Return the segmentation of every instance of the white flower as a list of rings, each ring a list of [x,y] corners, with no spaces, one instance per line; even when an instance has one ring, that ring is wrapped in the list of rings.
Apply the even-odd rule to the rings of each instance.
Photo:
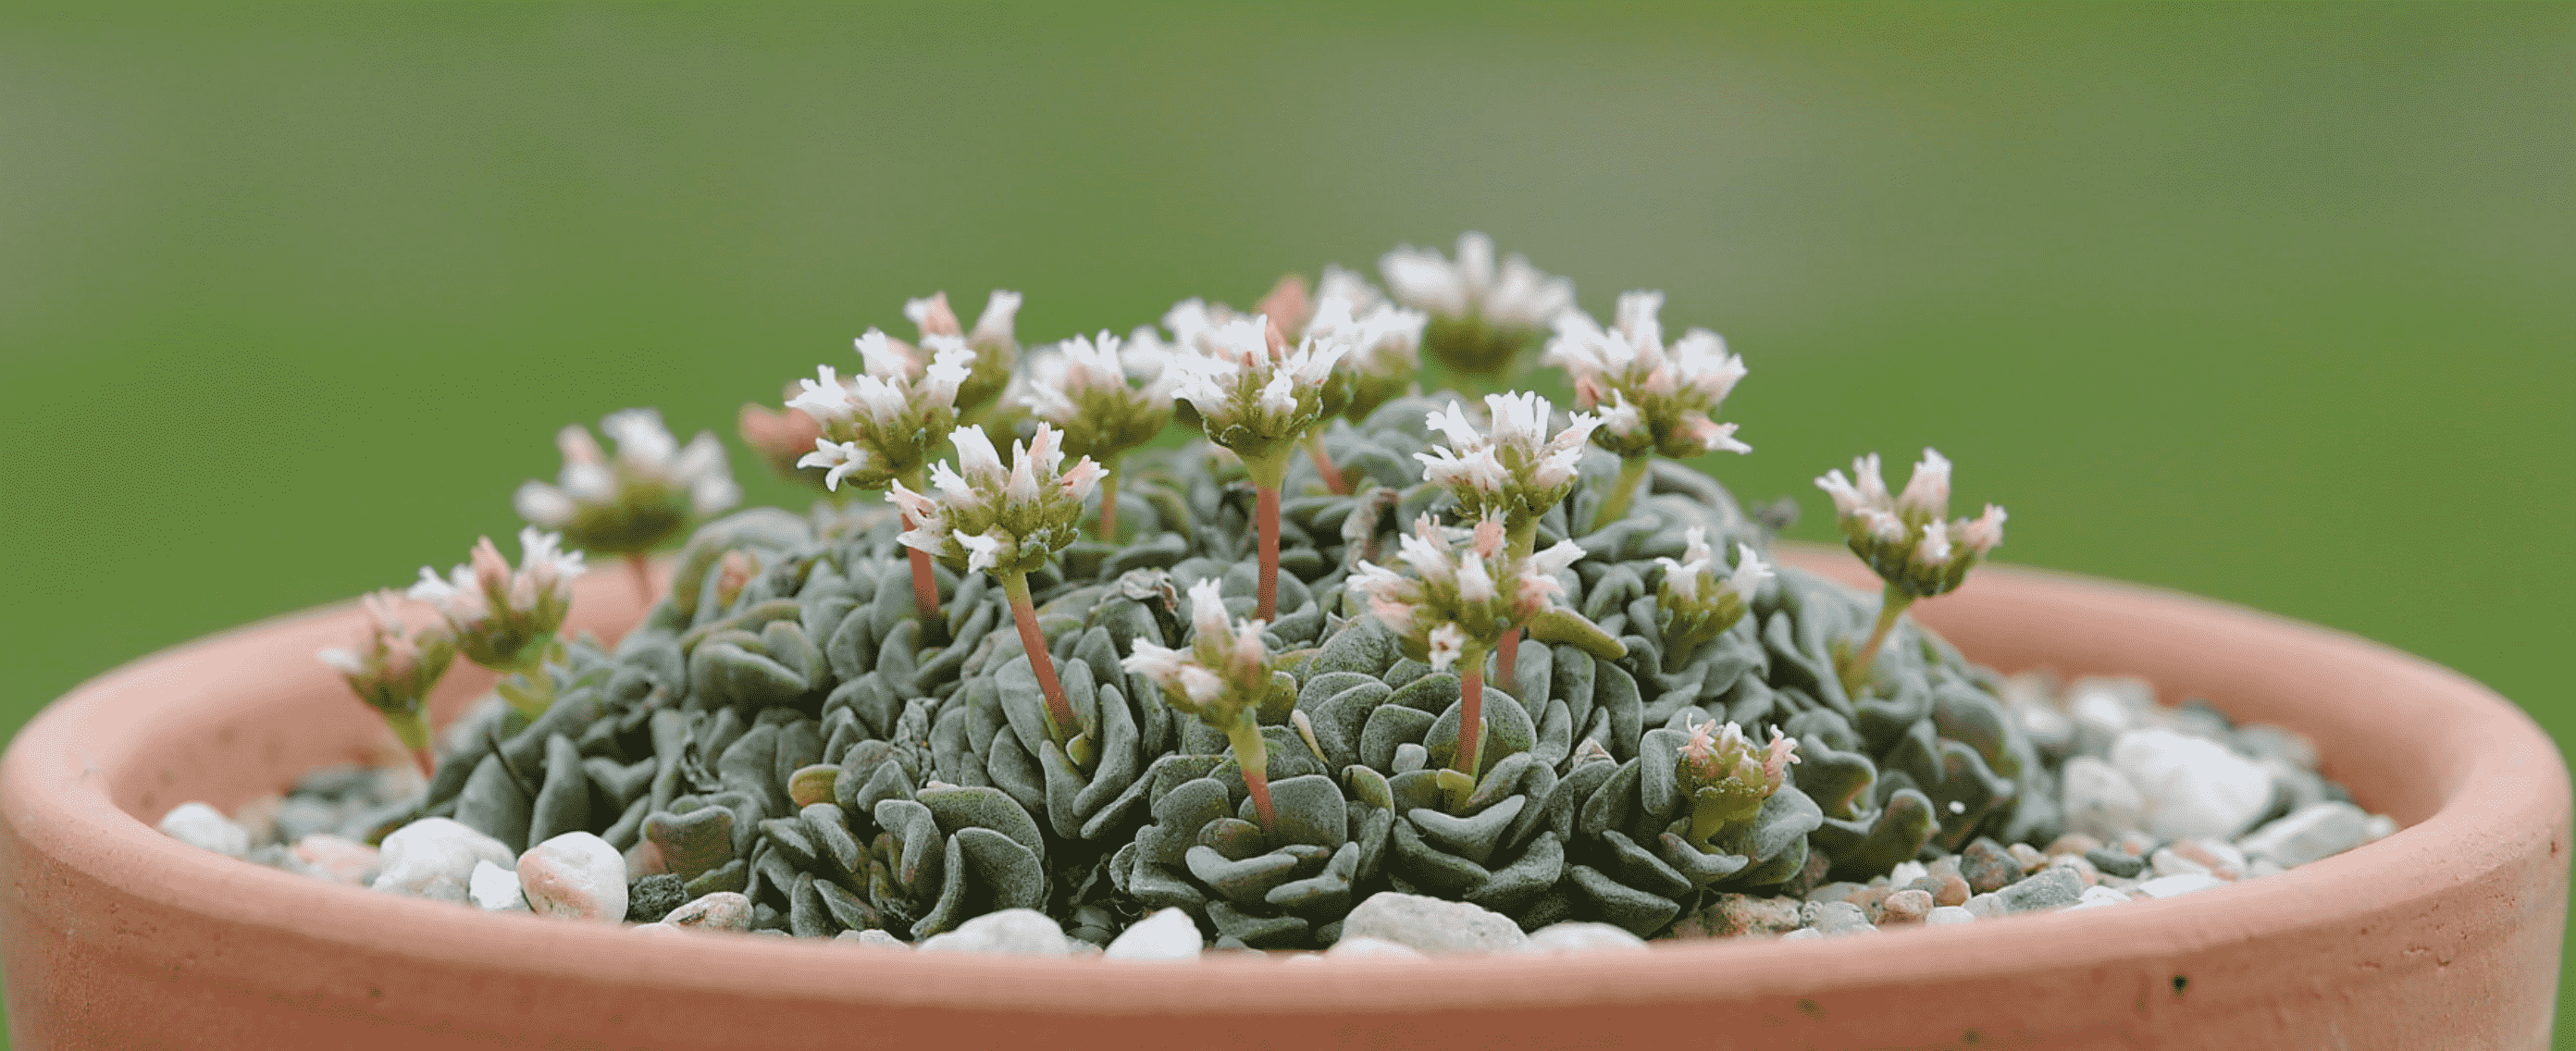
[[[1735,424],[1718,424],[1711,416],[1747,372],[1741,358],[1728,353],[1717,334],[1694,328],[1667,351],[1657,316],[1662,302],[1661,292],[1627,292],[1619,299],[1615,327],[1606,329],[1578,310],[1560,315],[1543,361],[1565,367],[1573,377],[1577,408],[1607,407],[1598,443],[1625,457],[1652,450],[1678,458],[1716,451],[1750,452],[1750,446],[1734,438]]]
[[[1198,635],[1212,638],[1226,635],[1229,630],[1229,620],[1218,581],[1214,578],[1207,578],[1193,585],[1190,591],[1192,606],[1193,629]]]
[[[609,415],[600,426],[618,444],[615,459],[606,458],[585,427],[569,426],[558,433],[557,443],[565,462],[556,485],[530,480],[514,493],[513,505],[530,523],[569,534],[581,546],[597,551],[632,552],[647,550],[680,530],[690,517],[707,517],[736,504],[741,494],[730,475],[721,445],[711,432],[701,432],[685,448],[677,445],[654,409],[630,409]]]
[[[1346,345],[1349,349],[1342,365],[1364,378],[1411,378],[1419,368],[1419,349],[1428,314],[1381,303],[1372,304],[1349,298],[1350,292],[1329,287],[1334,274],[1349,276],[1345,271],[1327,270],[1327,290],[1303,332],[1306,337],[1320,342]],[[1373,301],[1375,294],[1372,289],[1367,294]]]
[[[1517,524],[1533,522],[1567,496],[1576,481],[1584,444],[1601,421],[1589,413],[1574,414],[1566,427],[1551,436],[1547,433],[1553,406],[1536,393],[1489,394],[1485,400],[1492,423],[1489,433],[1481,435],[1457,403],[1429,413],[1427,425],[1447,438],[1447,444],[1415,455],[1425,466],[1425,480],[1448,488],[1465,513],[1479,518],[1499,512]]]
[[[1052,426],[1041,422],[1028,444],[1015,442],[1008,467],[981,426],[957,427],[950,435],[962,473],[943,462],[930,467],[930,493],[917,493],[898,479],[890,484],[890,497],[903,512],[908,528],[898,535],[898,541],[966,571],[990,570],[1004,574],[1022,574],[1045,565],[1046,560],[1076,538],[1083,502],[1107,471],[1086,457],[1067,471],[1059,433]]]
[[[1363,560],[1356,564],[1347,586],[1365,600],[1371,613],[1402,641],[1409,656],[1429,661],[1446,639],[1463,649],[1487,649],[1499,642],[1504,632],[1524,625],[1546,609],[1564,588],[1559,576],[1583,556],[1583,548],[1569,540],[1517,560],[1506,549],[1506,529],[1500,515],[1488,515],[1471,530],[1455,531],[1442,527],[1427,514],[1417,519],[1413,534],[1400,538],[1398,559],[1410,576]]]
[[[1310,336],[1292,349],[1262,315],[1195,328],[1186,316],[1174,326],[1184,348],[1195,347],[1198,352],[1175,354],[1167,367],[1177,372],[1175,395],[1198,411],[1209,439],[1245,458],[1248,465],[1271,458],[1302,440],[1307,430],[1322,420],[1324,384],[1335,364],[1351,348],[1342,338],[1323,340]],[[1175,317],[1189,313],[1176,307]]]
[[[1464,653],[1467,638],[1463,630],[1454,623],[1444,623],[1430,632],[1428,639],[1429,664],[1435,671],[1448,671]]]
[[[1748,544],[1738,543],[1739,558],[1737,566],[1727,581],[1727,585],[1739,598],[1748,603],[1752,601],[1761,586],[1774,578],[1775,572],[1763,562]]]
[[[1385,303],[1385,297],[1364,278],[1356,273],[1335,265],[1326,265],[1316,289],[1316,297],[1319,302],[1334,300],[1341,300],[1350,314],[1364,314]]]
[[[1835,470],[1815,482],[1833,498],[1848,545],[1886,580],[1918,598],[1939,595],[1955,588],[1970,568],[2001,542],[2005,511],[1989,503],[1980,519],[1944,520],[1950,493],[1952,463],[1928,447],[1900,496],[1890,496],[1876,453],[1855,458],[1852,479]]]
[[[1255,713],[1274,688],[1271,657],[1263,640],[1264,622],[1228,618],[1219,581],[1210,577],[1191,585],[1192,633],[1187,649],[1170,649],[1143,637],[1135,640],[1121,667],[1130,673],[1144,675],[1162,688],[1175,707],[1221,729],[1238,727]]]
[[[1393,298],[1405,305],[1447,318],[1474,319],[1505,327],[1544,328],[1574,303],[1571,281],[1543,274],[1518,254],[1506,258],[1497,274],[1492,241],[1482,233],[1470,232],[1460,236],[1455,264],[1436,251],[1400,246],[1381,258],[1381,268]]]
[[[527,528],[520,531],[521,565],[514,571],[487,537],[480,538],[467,564],[456,566],[445,579],[426,566],[408,594],[411,598],[431,603],[446,623],[460,651],[479,664],[498,669],[517,669],[543,656],[544,643],[550,641],[570,609],[572,580],[585,570],[581,553],[561,551],[557,535]]]
[[[826,486],[833,490],[855,474],[861,487],[878,488],[920,465],[930,453],[925,437],[953,427],[960,388],[969,379],[979,354],[958,336],[928,331],[946,316],[944,297],[907,304],[928,333],[922,343],[929,357],[873,328],[855,341],[865,372],[845,379],[828,366],[818,366],[816,380],[799,380],[801,392],[785,404],[812,417],[822,431],[814,450],[797,460],[797,466],[827,468]]]

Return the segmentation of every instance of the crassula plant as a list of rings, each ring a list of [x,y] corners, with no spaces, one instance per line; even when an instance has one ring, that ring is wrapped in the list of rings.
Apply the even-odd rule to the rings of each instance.
[[[1822,478],[1850,548],[1886,581],[1876,602],[1766,557],[1771,535],[1716,482],[1673,461],[1747,448],[1716,415],[1747,368],[1705,329],[1665,343],[1659,292],[1629,292],[1606,328],[1576,309],[1570,287],[1470,234],[1454,259],[1401,248],[1383,261],[1392,301],[1344,270],[1282,281],[1251,314],[1192,299],[1128,336],[1075,336],[1021,358],[1007,292],[968,331],[938,297],[910,303],[918,345],[866,332],[859,375],[822,367],[775,412],[743,418],[774,463],[816,471],[831,500],[808,513],[757,507],[699,526],[673,560],[668,590],[614,647],[557,638],[578,557],[531,528],[515,568],[486,540],[452,575],[423,571],[429,622],[378,596],[357,645],[324,655],[435,776],[399,818],[450,818],[515,850],[578,831],[622,852],[638,901],[724,899],[746,927],[915,942],[1001,910],[1039,910],[1072,937],[1102,944],[1159,910],[1178,910],[1219,945],[1297,949],[1335,944],[1358,903],[1386,890],[1471,903],[1526,929],[1583,919],[1646,937],[1739,927],[1744,904],[1904,872],[1923,898],[1880,895],[1901,911],[2069,831],[2060,782],[2090,775],[2008,706],[2002,681],[1901,617],[1909,603],[1957,589],[2001,538],[2003,511],[1946,521],[1950,463],[1929,449],[1903,493],[1889,493],[1872,456]],[[589,551],[639,554],[732,496],[699,444],[674,450],[655,418],[620,414],[613,465],[576,429],[564,433],[564,481],[522,490],[522,511]],[[420,704],[453,654],[503,672],[502,698],[431,751]],[[1575,412],[1512,385],[1527,351],[1548,335]],[[1502,388],[1475,398],[1422,391],[1422,351],[1459,374]]]

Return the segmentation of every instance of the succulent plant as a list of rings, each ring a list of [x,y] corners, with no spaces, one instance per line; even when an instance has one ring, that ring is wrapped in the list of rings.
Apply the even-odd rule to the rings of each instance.
[[[1454,275],[1399,252],[1396,286],[1434,316],[1403,315],[1350,275],[1328,271],[1320,305],[1285,281],[1253,318],[1193,301],[1173,311],[1170,346],[1150,329],[1047,350],[1039,362],[1089,385],[1019,398],[1045,418],[1008,463],[977,426],[949,438],[967,472],[926,479],[939,437],[912,416],[968,414],[966,341],[942,302],[915,303],[925,333],[953,358],[939,374],[908,357],[856,395],[827,370],[806,396],[828,433],[878,393],[892,430],[830,437],[822,461],[899,502],[745,511],[702,526],[676,560],[668,592],[613,650],[575,639],[522,670],[549,705],[491,708],[451,741],[419,812],[454,817],[516,846],[575,829],[597,831],[643,870],[751,898],[755,927],[817,937],[862,928],[920,940],[997,909],[1040,908],[1077,936],[1102,943],[1151,910],[1180,907],[1227,945],[1278,949],[1331,944],[1353,905],[1384,889],[1470,901],[1533,928],[1566,919],[1601,920],[1652,937],[1728,893],[1798,893],[1824,879],[1863,879],[1984,837],[2043,842],[2059,831],[2051,776],[1986,673],[1888,608],[1812,575],[1765,562],[1769,533],[1711,478],[1655,456],[1737,446],[1709,416],[1743,366],[1703,346],[1665,359],[1649,296],[1623,306],[1621,329],[1577,333],[1609,349],[1573,418],[1527,394],[1427,398],[1384,368],[1422,340],[1438,357],[1480,373],[1507,368],[1571,295],[1516,261],[1496,280],[1488,246],[1469,241]],[[1118,463],[1121,530],[1082,529],[1098,467],[1063,467],[1059,430]],[[1854,489],[1847,515],[1878,507],[1922,535],[1947,487],[1926,483],[1904,501]],[[1214,443],[1135,449],[1168,409],[1167,382]],[[1885,561],[1911,582],[1940,560],[1936,595],[1965,573],[1912,534]],[[1324,374],[1376,340],[1375,364],[1334,380]],[[1006,303],[986,342],[1015,356]],[[943,387],[926,401],[894,388],[918,380]],[[1980,556],[1997,529],[1959,538]]]

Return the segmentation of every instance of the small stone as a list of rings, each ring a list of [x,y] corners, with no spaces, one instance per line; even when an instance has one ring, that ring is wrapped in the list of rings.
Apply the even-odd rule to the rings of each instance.
[[[1367,936],[1353,937],[1347,934],[1324,952],[1324,956],[1336,958],[1380,958],[1427,959],[1427,954],[1406,945]]]
[[[1885,878],[1892,887],[1903,888],[1929,875],[1929,868],[1924,862],[1910,860],[1896,864]]]
[[[2217,742],[2170,730],[2132,730],[2115,741],[2110,758],[2147,801],[2143,828],[2167,838],[2204,837],[2232,840],[2271,806],[2273,780],[2261,766]]]
[[[2143,723],[2147,715],[2153,711],[2152,687],[2136,680],[2089,678],[2077,682],[2071,689],[2067,704],[2068,713],[2074,725],[2074,747],[2077,752],[2091,756],[2103,755],[2121,734]]]
[[[2134,879],[2145,867],[2145,862],[2136,856],[2116,849],[2101,847],[2084,852],[2083,857],[2094,865],[2098,871],[2107,875]]]
[[[2368,832],[2368,841],[2374,842],[2394,834],[2399,827],[2393,816],[2373,814],[2368,817],[2366,825]]]
[[[1961,860],[1958,854],[1945,854],[1935,859],[1926,866],[1927,870],[1926,875],[1935,879],[1948,875],[1961,875]]]
[[[888,949],[910,951],[913,947],[885,930],[870,928],[862,930],[844,930],[832,939],[835,944],[875,949]]]
[[[276,833],[281,840],[292,843],[302,841],[306,836],[330,832],[338,828],[346,819],[343,809],[324,800],[308,796],[289,796],[279,804],[275,817]]]
[[[1802,907],[1801,914],[1807,925],[1830,935],[1857,933],[1863,930],[1874,930],[1862,908],[1849,902],[1812,902]]]
[[[1927,914],[1923,922],[1927,926],[1949,925],[1971,923],[1978,918],[1976,914],[1963,907],[1941,906],[1933,909]]]
[[[1870,886],[1854,892],[1843,900],[1849,903],[1858,906],[1874,923],[1881,904],[1894,888],[1883,886]]]
[[[2223,878],[2228,878],[2222,870],[2242,871],[2248,860],[2244,853],[2232,844],[2223,841],[2198,838],[2180,840],[2172,846],[2176,852],[2207,867]]]
[[[2286,869],[2305,864],[2357,847],[2369,841],[2371,816],[2348,802],[2323,802],[2304,807],[2265,825],[2238,842],[2244,857],[2266,859]]]
[[[928,938],[917,946],[917,951],[925,953],[947,952],[1045,956],[1065,956],[1070,952],[1066,937],[1053,919],[1038,911],[1022,908],[1001,910],[970,919],[954,930]]]
[[[1613,925],[1594,922],[1568,921],[1551,925],[1530,933],[1528,941],[1522,951],[1534,955],[1565,955],[1610,952],[1640,952],[1648,950],[1647,943],[1629,931]]]
[[[486,912],[529,911],[529,906],[524,897],[517,873],[486,860],[478,860],[469,880],[469,896],[472,903]]]
[[[720,891],[705,895],[675,908],[660,922],[675,927],[715,930],[746,931],[752,926],[753,910],[750,900],[740,892]]]
[[[2099,870],[2081,854],[2055,855],[2049,859],[2048,867],[2066,868],[2076,872],[2084,885],[2089,888],[2097,884],[2100,876]]]
[[[591,832],[570,832],[555,836],[533,847],[518,860],[517,877],[531,910],[540,916],[620,922],[626,916],[628,879],[621,852]]]
[[[1737,893],[1719,894],[1713,903],[1676,924],[1672,936],[1679,939],[1708,938],[1726,938],[1786,933],[1803,925],[1799,917],[1799,900],[1786,897],[1760,897]]]
[[[2051,867],[2031,876],[1997,893],[1998,903],[2004,911],[2011,913],[2031,912],[2059,908],[2076,903],[2085,888],[2079,876],[2070,869]]]
[[[2130,900],[2129,895],[2121,891],[2099,886],[2087,888],[2074,904],[2065,907],[2062,911],[2067,911],[2125,903]]]
[[[2034,872],[2046,864],[2049,858],[2037,849],[2021,843],[2014,843],[2007,847],[2008,853],[2018,864],[2023,873]]]
[[[463,903],[467,902],[471,877],[478,860],[504,867],[515,866],[515,854],[502,842],[453,819],[432,817],[413,822],[385,836],[379,850],[379,873],[371,886],[375,891]]]
[[[2211,871],[2208,867],[2190,859],[2174,849],[2169,847],[2159,849],[2150,857],[2150,866],[2157,876],[2198,875],[2208,875]]]
[[[205,803],[187,802],[169,811],[160,822],[157,829],[165,835],[196,847],[237,858],[246,857],[251,847],[250,832]]]
[[[2076,832],[2108,839],[2141,825],[2146,804],[2139,791],[2118,769],[2105,761],[2086,754],[2069,759],[2061,771],[2061,804],[2067,826]]]
[[[316,877],[343,884],[364,887],[374,879],[380,868],[379,849],[359,842],[328,834],[310,834],[299,838],[291,849],[291,854],[301,870]]]
[[[285,799],[280,794],[269,794],[254,799],[236,808],[229,819],[245,831],[252,846],[275,844],[280,842],[277,824],[277,814]]]
[[[1517,951],[1527,943],[1527,937],[1511,919],[1476,905],[1390,891],[1376,893],[1351,911],[1344,921],[1344,937],[1369,937],[1395,942],[1431,954]]]
[[[1936,906],[1935,900],[1930,893],[1916,888],[1892,892],[1882,904],[1879,922],[1883,925],[1908,925],[1922,922]]]
[[[694,928],[679,927],[663,922],[654,922],[635,925],[628,929],[638,933],[659,936],[685,935]]]
[[[1865,884],[1849,882],[1836,882],[1822,885],[1812,889],[1804,898],[1809,902],[1847,901],[1856,893],[1867,889]]]
[[[2267,858],[2255,858],[2249,864],[2246,879],[2270,875],[2276,875],[2286,870],[2281,866]]]
[[[1961,872],[1971,889],[1980,893],[1991,893],[2011,884],[2021,876],[2022,868],[2018,861],[1990,839],[1980,838],[1970,843],[1962,855]]]
[[[2140,883],[2135,889],[2146,896],[2160,899],[2169,898],[2222,886],[2223,882],[2205,873],[2165,876]]]
[[[2230,737],[2237,749],[2258,758],[2277,758],[2298,769],[2316,771],[2319,761],[2319,753],[2314,743],[2304,735],[2280,727],[2262,724],[2249,724],[2234,730]]]
[[[1811,927],[1807,927],[1791,931],[1781,936],[1780,941],[1796,940],[1821,939],[1825,935],[1821,931]]]
[[[2111,845],[2115,849],[2135,857],[2144,858],[2161,845],[2161,841],[2142,832],[2130,831],[2117,838]]]
[[[671,874],[654,874],[632,881],[629,886],[627,920],[631,922],[646,923],[661,921],[687,900],[684,881]]]
[[[1908,889],[1921,890],[1932,896],[1936,905],[1947,906],[1963,905],[1972,892],[1968,883],[1955,872],[1930,875],[1915,881]]]
[[[2091,836],[2080,833],[2067,833],[2059,837],[2044,848],[2043,853],[2053,858],[2062,855],[2081,855],[2102,847],[2101,841]]]
[[[1180,961],[1197,959],[1205,946],[1202,934],[1186,911],[1178,908],[1166,908],[1147,916],[1130,926],[1109,943],[1104,954],[1107,959],[1149,961]]]
[[[1979,918],[1991,918],[2002,915],[2005,911],[2002,906],[1999,895],[1991,892],[1974,895],[1961,908]]]

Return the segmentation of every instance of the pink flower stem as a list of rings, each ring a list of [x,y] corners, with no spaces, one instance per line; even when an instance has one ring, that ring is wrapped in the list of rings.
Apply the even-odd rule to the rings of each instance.
[[[1330,492],[1335,495],[1348,495],[1350,488],[1341,472],[1334,464],[1326,447],[1321,428],[1309,434],[1307,448],[1313,464]]]
[[[650,573],[649,560],[643,552],[631,552],[626,555],[626,561],[636,584],[639,607],[649,609],[655,600],[656,596]]]
[[[1258,566],[1256,619],[1267,621],[1275,619],[1277,603],[1280,530],[1280,495],[1276,485],[1256,485],[1256,512],[1258,539]]]
[[[1117,501],[1119,477],[1116,471],[1117,464],[1114,460],[1104,466],[1104,473],[1099,482],[1100,510],[1098,523],[1099,537],[1104,542],[1115,543],[1117,536]]]
[[[1481,705],[1484,683],[1483,664],[1485,655],[1481,652],[1462,655],[1461,704],[1456,753],[1450,767],[1467,775],[1471,782],[1478,776],[1481,759]]]
[[[1277,824],[1266,774],[1266,745],[1253,714],[1247,709],[1227,733],[1234,750],[1259,822],[1265,834],[1272,832]]]
[[[919,549],[906,546],[913,580],[914,601],[925,633],[941,632],[945,625],[940,618],[940,599],[930,554]],[[908,489],[918,492],[928,489],[924,470],[916,469],[902,480]],[[904,528],[909,531],[916,524],[908,511],[900,517]]]
[[[1010,603],[1019,635],[1041,689],[1059,744],[1071,740],[1081,729],[1056,674],[1046,640],[1039,630],[1037,613],[1025,573],[997,574]]]

